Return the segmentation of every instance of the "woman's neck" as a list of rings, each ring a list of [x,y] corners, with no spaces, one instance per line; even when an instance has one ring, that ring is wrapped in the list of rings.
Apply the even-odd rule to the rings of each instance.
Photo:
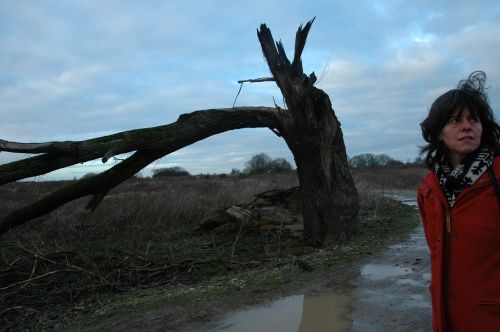
[[[451,153],[448,155],[448,159],[450,163],[453,168],[456,168],[465,157],[466,155],[459,154],[457,153]]]

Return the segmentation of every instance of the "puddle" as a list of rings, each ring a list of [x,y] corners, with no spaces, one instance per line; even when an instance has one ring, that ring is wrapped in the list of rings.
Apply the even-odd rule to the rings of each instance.
[[[226,319],[212,327],[205,330],[207,332],[229,331],[234,332],[267,331],[297,331],[299,325],[302,312],[303,295],[298,295],[285,298],[274,302],[269,305],[255,308],[238,312],[232,316]]]
[[[421,283],[421,281],[413,279],[414,278],[402,278],[397,280],[397,283],[402,285],[406,285],[419,286]]]
[[[403,309],[423,308],[427,308],[430,309],[431,305],[427,297],[421,294],[410,294],[408,298],[400,303],[400,308]]]
[[[390,195],[389,197],[393,199],[397,200],[404,204],[415,207],[417,207],[417,203],[415,199],[413,198],[406,198],[401,196],[395,195]]]
[[[405,245],[403,244],[397,244],[389,246],[389,249],[400,250],[405,248]]]
[[[411,271],[407,267],[393,266],[386,264],[378,264],[370,263],[364,265],[361,269],[361,275],[366,278],[373,280],[380,280],[393,277],[397,277],[402,276],[409,273]]]
[[[397,191],[393,192],[383,192],[382,195],[386,197],[391,199],[396,200],[402,203],[410,206],[417,207],[417,203],[415,195],[416,195],[415,192],[411,191]]]
[[[241,311],[218,323],[208,327],[203,331],[210,332],[247,332],[262,331],[285,332],[334,332],[351,331],[350,308],[351,297],[347,295],[330,293],[320,293],[318,294],[311,294],[291,296],[274,302],[269,305]]]
[[[425,240],[425,236],[422,228],[421,227],[415,231],[405,243],[401,243],[392,245],[387,248],[391,250],[404,251],[427,251],[428,246]]]

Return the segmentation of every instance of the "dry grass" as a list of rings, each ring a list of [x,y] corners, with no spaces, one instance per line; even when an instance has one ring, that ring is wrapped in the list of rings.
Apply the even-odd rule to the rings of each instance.
[[[215,210],[252,199],[254,195],[271,189],[292,187],[298,184],[295,174],[243,177],[215,176],[162,178],[156,179],[131,179],[113,190],[94,213],[90,214],[84,208],[88,197],[72,202],[48,215],[3,235],[0,241],[0,325],[15,329],[21,326],[36,327],[40,321],[51,321],[60,304],[90,302],[101,293],[117,292],[138,287],[150,287],[175,281],[189,281],[230,267],[229,256],[233,259],[242,256],[241,252],[255,248],[244,239],[235,246],[234,234],[192,236],[191,232],[206,215]],[[65,184],[64,182],[18,183],[0,187],[0,199],[5,211],[23,205]],[[255,255],[265,256],[269,246]],[[203,265],[203,273],[198,272]]]
[[[239,229],[220,234],[205,234],[193,236],[191,232],[206,215],[215,210],[251,200],[254,195],[272,189],[285,189],[299,184],[295,174],[244,177],[233,176],[189,177],[177,177],[150,179],[131,179],[113,190],[92,215],[83,209],[88,198],[75,201],[42,218],[2,236],[0,240],[0,325],[14,330],[24,326],[28,329],[39,329],[41,322],[56,321],[62,311],[68,317],[78,314],[78,308],[90,308],[104,294],[180,282],[193,282],[208,275],[223,273],[236,268],[250,268],[255,261],[265,262],[285,254],[282,250],[282,239],[274,234],[250,235]],[[422,177],[422,169],[358,169],[353,172],[361,199],[361,218],[373,218],[387,203],[372,189],[402,188],[414,189]],[[0,200],[4,209],[23,205],[64,184],[63,182],[16,183],[0,187]],[[67,306],[74,308],[68,312]]]
[[[353,175],[358,191],[367,190],[405,189],[406,190],[416,190],[420,182],[428,171],[424,166],[412,166],[394,166],[365,168],[357,168],[353,170]]]

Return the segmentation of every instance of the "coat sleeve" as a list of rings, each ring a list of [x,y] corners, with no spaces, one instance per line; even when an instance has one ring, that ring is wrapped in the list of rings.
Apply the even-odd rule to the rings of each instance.
[[[419,190],[417,193],[417,202],[419,213],[423,227],[427,243],[429,246],[428,227],[427,229],[428,224],[428,220],[425,213],[425,196],[423,192]]]
[[[425,200],[424,194],[418,190],[417,195],[417,200],[418,208],[423,228],[427,244],[429,247],[430,241],[429,243],[430,240],[428,236],[427,228],[428,222],[425,212],[424,204]],[[432,294],[432,283],[430,283],[428,289],[431,294]],[[434,322],[434,317],[433,320]]]

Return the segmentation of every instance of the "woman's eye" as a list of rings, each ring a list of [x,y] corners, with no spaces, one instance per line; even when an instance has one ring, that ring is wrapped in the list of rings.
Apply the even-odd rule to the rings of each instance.
[[[449,119],[449,123],[454,124],[458,123],[458,121],[459,121],[457,117],[452,117]]]
[[[476,116],[471,116],[469,121],[473,123],[475,123],[479,122],[479,118]]]

